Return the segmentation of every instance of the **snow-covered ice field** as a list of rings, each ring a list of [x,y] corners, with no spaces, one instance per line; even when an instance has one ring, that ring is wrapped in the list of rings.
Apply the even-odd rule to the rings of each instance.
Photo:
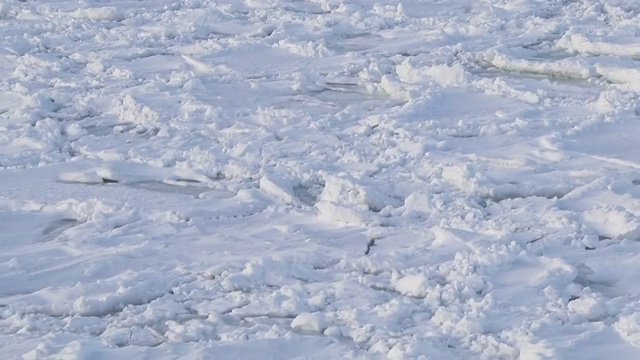
[[[633,0],[375,0],[22,0],[0,0],[0,359],[595,359],[638,360],[640,353],[640,2]]]

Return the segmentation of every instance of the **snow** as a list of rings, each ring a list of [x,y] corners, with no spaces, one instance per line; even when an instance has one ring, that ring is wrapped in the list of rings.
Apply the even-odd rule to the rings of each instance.
[[[398,292],[404,295],[416,297],[424,297],[427,293],[429,289],[428,279],[422,274],[418,274],[416,275],[408,275],[403,277],[398,280],[395,286]]]
[[[79,9],[71,13],[71,17],[78,19],[87,19],[97,21],[120,21],[124,20],[124,15],[119,12],[116,8],[112,7],[99,7],[97,8]]]
[[[568,308],[583,316],[589,321],[597,321],[601,320],[606,316],[606,312],[604,308],[599,303],[597,299],[586,297],[582,298],[579,298],[569,303]]]
[[[292,330],[320,333],[327,329],[327,320],[323,313],[315,312],[317,313],[302,313],[296,316],[291,323]]]
[[[629,0],[590,0],[577,2],[444,0],[440,1],[286,0],[0,1],[0,350],[6,359],[230,358],[327,359],[564,359],[640,359],[640,152],[639,3]]]
[[[259,185],[260,190],[281,200],[288,204],[292,204],[296,203],[297,199],[295,196],[292,184],[285,179],[277,177],[273,175],[266,174],[262,176],[260,180]]]

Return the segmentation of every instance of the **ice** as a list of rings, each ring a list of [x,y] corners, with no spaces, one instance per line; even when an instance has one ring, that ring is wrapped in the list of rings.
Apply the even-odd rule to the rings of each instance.
[[[87,19],[95,21],[120,21],[124,20],[124,15],[120,12],[114,7],[100,7],[96,8],[79,9],[71,13],[71,17],[78,19]]]
[[[455,86],[461,86],[468,83],[467,74],[463,66],[459,64],[455,64],[451,66],[445,64],[429,66],[425,66],[420,64],[412,64],[410,60],[406,60],[396,67],[396,71],[400,79],[401,80],[408,83],[417,84],[432,81],[444,87]]]
[[[317,312],[315,313],[302,313],[296,316],[293,320],[291,324],[292,329],[303,332],[311,332],[320,333],[324,331],[328,327],[326,317],[321,313]]]
[[[525,359],[640,358],[640,285],[640,198],[638,30],[640,6],[631,0],[547,1],[361,1],[201,0],[21,1],[0,1],[0,260],[0,354],[7,359],[266,358],[291,359]]]
[[[260,180],[260,189],[266,193],[275,197],[289,204],[295,204],[296,200],[291,182],[273,175],[264,175]]]
[[[577,59],[567,59],[543,61],[527,59],[521,59],[513,58],[507,55],[498,53],[493,53],[486,56],[485,60],[493,66],[503,71],[517,73],[543,75],[550,78],[588,79],[594,76],[594,70],[584,63]]]
[[[640,45],[635,38],[613,37],[601,39],[595,38],[590,38],[582,34],[574,34],[564,37],[559,41],[558,46],[563,47],[570,51],[580,53],[595,55],[616,55],[634,58],[640,58]]]
[[[396,290],[402,294],[415,297],[425,297],[429,288],[428,279],[422,274],[415,275],[408,275],[401,278],[397,281],[396,285]]]
[[[607,315],[606,311],[597,299],[585,297],[582,297],[577,299],[570,302],[568,308],[585,317],[589,321],[598,321],[603,319]]]

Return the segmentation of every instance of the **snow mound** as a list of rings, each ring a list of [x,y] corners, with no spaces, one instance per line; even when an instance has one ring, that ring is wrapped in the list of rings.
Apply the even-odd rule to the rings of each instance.
[[[302,313],[296,316],[291,323],[291,327],[294,331],[305,332],[321,333],[328,328],[328,322],[325,315],[319,311],[314,313]]]
[[[71,13],[71,17],[78,19],[86,19],[94,21],[121,21],[125,19],[125,15],[120,11],[114,7],[100,7],[98,8],[93,8],[79,9]]]
[[[587,297],[585,296],[572,301],[568,304],[568,308],[573,311],[581,315],[589,321],[598,321],[603,319],[606,315],[606,309],[602,306],[598,300],[592,297]]]
[[[583,216],[586,224],[590,225],[598,235],[610,238],[617,239],[640,240],[640,219],[634,214],[619,206],[611,205],[604,207],[586,211]]]
[[[619,319],[614,325],[614,328],[620,336],[634,346],[640,349],[640,313],[636,312],[635,313],[622,315]]]
[[[264,174],[260,180],[259,185],[260,189],[266,193],[279,199],[288,204],[294,204],[297,202],[291,182],[286,179],[277,176],[273,174]]]
[[[402,294],[414,297],[423,297],[427,294],[429,289],[429,285],[428,278],[423,274],[418,274],[414,275],[409,275],[402,277],[398,279],[395,285],[396,290]]]
[[[407,83],[416,84],[426,81],[432,81],[444,87],[455,87],[465,85],[469,83],[469,75],[461,64],[456,64],[450,65],[444,64],[421,67],[414,66],[408,59],[396,67],[396,72],[400,80]]]
[[[545,75],[551,77],[583,79],[589,79],[595,75],[595,70],[582,61],[573,59],[549,60],[545,61],[522,59],[512,57],[505,54],[496,53],[492,53],[485,56],[485,60],[493,66],[504,71],[516,73]]]
[[[581,34],[572,34],[564,37],[558,42],[558,46],[577,53],[595,55],[605,55],[626,56],[634,58],[640,58],[640,44],[635,37],[633,38],[615,37],[605,38],[592,37]]]

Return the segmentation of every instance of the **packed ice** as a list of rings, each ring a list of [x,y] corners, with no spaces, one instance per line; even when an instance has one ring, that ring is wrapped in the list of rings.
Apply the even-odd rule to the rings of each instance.
[[[386,0],[0,0],[0,358],[8,359],[588,359],[640,360],[640,80],[640,3],[632,0],[410,0],[401,2]]]

